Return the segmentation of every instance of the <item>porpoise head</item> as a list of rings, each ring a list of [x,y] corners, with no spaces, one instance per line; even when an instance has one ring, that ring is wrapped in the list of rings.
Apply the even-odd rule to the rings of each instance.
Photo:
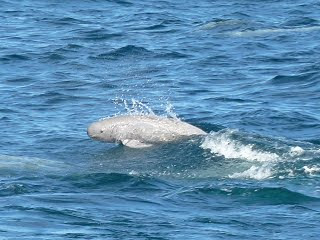
[[[107,120],[102,120],[104,121],[100,121],[92,123],[88,128],[87,131],[88,136],[92,138],[93,139],[100,141],[109,142],[113,143],[117,141],[117,140],[113,134],[113,130],[112,132],[114,126],[112,123]]]

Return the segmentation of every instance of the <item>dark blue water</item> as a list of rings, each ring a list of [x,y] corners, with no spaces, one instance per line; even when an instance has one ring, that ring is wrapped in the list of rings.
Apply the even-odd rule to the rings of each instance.
[[[0,0],[0,239],[318,239],[320,234],[320,30],[320,3],[314,0],[298,1],[267,0],[263,1],[148,1],[114,0],[60,1]],[[92,141],[86,134],[87,125],[101,118],[117,114],[152,113],[159,115],[174,115],[209,132],[208,136],[199,139],[161,145],[143,149],[134,149]]]

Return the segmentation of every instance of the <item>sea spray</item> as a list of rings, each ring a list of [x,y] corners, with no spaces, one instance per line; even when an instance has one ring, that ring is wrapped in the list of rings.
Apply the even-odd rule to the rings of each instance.
[[[115,108],[118,109],[118,113],[114,115],[159,115],[164,116],[170,118],[179,119],[175,111],[173,104],[166,100],[166,104],[161,104],[161,109],[156,110],[157,114],[155,112],[148,102],[144,102],[143,100],[138,100],[134,98],[131,98],[130,100],[122,98],[117,98],[113,100],[113,102],[115,104]],[[125,110],[125,112],[122,111]]]
[[[115,103],[115,107],[117,110],[120,106],[121,107],[116,115],[155,115],[155,114],[151,107],[147,105],[149,104],[148,103],[144,103],[143,100],[137,100],[133,98],[129,100],[122,98],[117,98],[113,100],[114,105]],[[123,110],[125,110],[125,113],[123,113]]]

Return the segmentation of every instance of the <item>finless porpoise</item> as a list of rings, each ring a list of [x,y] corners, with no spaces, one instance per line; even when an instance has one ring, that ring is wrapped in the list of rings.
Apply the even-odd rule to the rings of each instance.
[[[92,123],[88,128],[87,133],[92,139],[111,143],[119,143],[132,148],[138,148],[149,147],[155,144],[170,142],[185,138],[189,138],[193,136],[205,135],[208,134],[199,128],[175,118],[170,118],[153,115],[123,115],[109,118]]]

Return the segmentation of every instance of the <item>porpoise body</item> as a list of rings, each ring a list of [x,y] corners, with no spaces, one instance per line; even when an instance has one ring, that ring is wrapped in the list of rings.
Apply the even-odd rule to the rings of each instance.
[[[92,139],[112,143],[120,143],[126,146],[134,148],[150,147],[155,144],[169,142],[178,140],[182,138],[186,138],[194,136],[204,135],[208,134],[201,129],[189,124],[178,119],[162,117],[154,115],[124,115],[122,116],[117,116],[92,123],[88,128],[87,133]]]

